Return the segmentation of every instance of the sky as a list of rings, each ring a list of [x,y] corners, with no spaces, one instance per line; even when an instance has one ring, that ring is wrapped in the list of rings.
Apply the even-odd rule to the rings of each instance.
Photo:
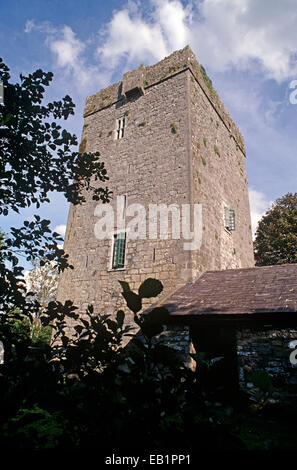
[[[297,0],[130,0],[126,1],[112,0],[9,0],[0,0],[0,55],[9,67],[14,81],[18,81],[20,72],[25,76],[38,68],[54,72],[54,79],[46,95],[47,100],[57,100],[69,93],[76,105],[76,114],[63,125],[80,139],[83,123],[83,109],[86,96],[122,79],[123,72],[137,68],[141,64],[152,65],[171,53],[189,44],[199,61],[206,69],[218,93],[245,138],[247,171],[253,231],[258,221],[276,199],[289,192],[296,192],[297,162]],[[38,214],[51,220],[53,229],[64,235],[69,206],[61,194],[51,194],[51,204],[44,204]],[[0,226],[6,231],[12,226],[18,227],[24,218],[29,219],[38,211],[30,208],[23,211],[20,215],[14,214],[0,218]]]

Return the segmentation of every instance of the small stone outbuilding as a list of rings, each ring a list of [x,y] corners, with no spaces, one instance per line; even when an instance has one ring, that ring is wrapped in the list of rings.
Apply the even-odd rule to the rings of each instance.
[[[266,370],[270,375],[277,390],[292,392],[297,391],[297,366],[294,362],[294,351],[297,347],[297,264],[288,264],[244,269],[234,269],[222,271],[207,271],[194,281],[177,290],[166,302],[166,306],[170,313],[172,323],[185,332],[188,327],[189,337],[196,351],[208,352],[213,357],[224,356],[224,360],[219,363],[217,377],[218,382],[230,383],[230,387],[249,388],[249,372],[257,369]],[[173,347],[175,342],[173,335],[171,340]],[[296,339],[296,347],[290,343]]]

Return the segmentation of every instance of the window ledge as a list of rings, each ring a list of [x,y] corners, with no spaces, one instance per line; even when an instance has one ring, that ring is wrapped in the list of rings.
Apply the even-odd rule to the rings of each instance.
[[[122,268],[110,268],[106,271],[110,272],[123,271],[127,270],[126,269],[126,267]]]
[[[226,232],[230,235],[228,236],[232,236],[232,231],[231,231],[225,227],[224,228],[225,232]]]

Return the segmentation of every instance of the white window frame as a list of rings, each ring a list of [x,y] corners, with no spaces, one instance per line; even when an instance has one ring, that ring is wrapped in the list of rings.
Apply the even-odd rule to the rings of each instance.
[[[236,227],[235,220],[235,210],[231,209],[225,204],[224,203],[223,210],[224,211],[223,213],[224,227],[227,232],[228,230],[228,233],[232,233],[232,231],[234,231]],[[230,221],[231,213],[234,214],[234,228],[230,228]]]
[[[123,139],[125,135],[126,125],[126,116],[122,116],[121,118],[117,119],[116,124],[115,135],[115,139],[118,140]]]
[[[126,264],[127,244],[127,230],[122,230],[117,230],[112,232],[111,234],[111,238],[112,242],[111,245],[111,249],[110,264],[109,269],[110,271],[114,271],[125,270],[126,268]],[[124,263],[123,267],[116,267],[112,266],[115,264],[113,263],[114,257],[115,243],[116,237],[114,236],[121,234],[121,233],[125,234],[124,241],[125,239],[125,246],[124,259]]]

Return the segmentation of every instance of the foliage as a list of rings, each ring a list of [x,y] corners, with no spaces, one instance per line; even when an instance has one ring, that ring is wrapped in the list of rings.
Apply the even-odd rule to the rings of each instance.
[[[215,144],[214,146],[214,150],[216,154],[220,157],[220,153],[218,148]]]
[[[131,327],[125,326],[125,313],[121,310],[113,317],[96,314],[90,305],[83,316],[78,317],[75,307],[70,301],[63,306],[57,302],[51,302],[40,318],[43,326],[53,325],[54,329],[51,346],[43,345],[33,349],[28,335],[18,339],[21,346],[12,355],[8,353],[4,364],[0,367],[3,396],[0,406],[3,419],[2,431],[2,444],[9,448],[96,448],[99,442],[102,449],[136,449],[147,451],[148,447],[161,450],[179,448],[192,448],[198,439],[202,447],[209,448],[239,447],[243,445],[232,434],[227,424],[223,422],[224,408],[214,411],[209,393],[207,399],[198,392],[195,374],[184,366],[183,362],[176,352],[159,341],[158,337],[168,319],[168,312],[163,308],[153,308],[149,311],[141,311],[143,299],[155,297],[164,289],[157,279],[148,279],[139,286],[138,293],[132,292],[127,282],[121,282],[123,290],[122,294],[133,313],[139,332],[132,337],[128,345],[123,349],[123,339],[130,336]],[[69,335],[69,322],[75,320],[73,331]]]
[[[125,326],[125,313],[121,309],[114,316],[98,315],[90,305],[83,317],[77,315],[75,306],[70,302],[63,305],[53,301],[41,317],[43,327],[53,324],[55,331],[50,348],[45,344],[33,349],[28,336],[18,337],[18,346],[13,355],[9,355],[0,367],[0,379],[3,396],[0,406],[3,423],[1,427],[2,444],[9,448],[19,449],[24,448],[97,448],[99,442],[104,454],[116,448],[117,452],[157,450],[161,452],[182,449],[193,455],[196,449],[244,449],[244,444],[236,435],[237,429],[243,434],[242,413],[245,409],[236,396],[230,396],[225,402],[221,390],[209,390],[202,392],[195,373],[185,367],[181,359],[173,349],[159,342],[158,337],[168,320],[168,312],[163,308],[142,309],[143,299],[159,295],[163,285],[155,279],[146,279],[136,292],[131,291],[129,284],[121,280],[122,294],[133,313],[139,332],[131,337],[130,343],[123,349],[123,340],[130,335],[131,327]],[[205,354],[199,353],[195,358],[198,364],[210,369],[219,358],[209,361]],[[73,331],[70,336],[69,322],[75,320]]]
[[[293,263],[297,263],[297,193],[289,193],[284,196],[276,200],[272,207],[262,218],[259,223],[254,244],[255,252],[256,265],[261,266],[278,264]]]
[[[170,126],[171,128],[171,132],[174,134],[176,134],[178,130],[178,125],[177,127],[176,123],[172,123]]]
[[[49,229],[50,221],[41,219],[37,214],[32,221],[25,221],[21,229],[11,229],[11,234],[0,236],[0,337],[4,344],[4,363],[0,365],[1,400],[0,405],[0,445],[13,450],[26,448],[65,448],[69,449],[98,448],[121,451],[154,449],[163,453],[167,450],[186,449],[192,453],[194,449],[234,449],[243,447],[242,441],[233,434],[231,416],[236,407],[236,400],[232,395],[232,410],[221,398],[221,390],[201,392],[196,374],[186,368],[178,354],[158,339],[169,319],[167,310],[161,306],[143,312],[144,299],[157,297],[164,287],[157,279],[148,279],[141,284],[137,292],[133,292],[127,282],[121,281],[122,295],[133,315],[139,333],[131,335],[131,327],[125,326],[125,313],[121,309],[113,316],[102,315],[89,305],[84,315],[78,315],[76,306],[70,301],[63,303],[52,301],[42,307],[40,301],[27,294],[19,259],[22,255],[29,261],[38,261],[41,267],[51,263],[56,264],[60,272],[69,267],[68,258],[59,247],[60,237]],[[68,96],[63,101],[41,106],[44,89],[53,77],[40,71],[21,79],[21,85],[10,85],[8,68],[0,61],[1,78],[5,85],[5,103],[0,115],[1,183],[0,194],[4,215],[13,210],[46,201],[48,191],[59,190],[74,203],[82,203],[84,190],[93,191],[93,197],[107,200],[108,190],[92,187],[94,179],[107,180],[102,165],[95,156],[74,154],[69,149],[76,139],[58,126],[55,122],[47,123],[45,119],[67,118],[74,108]],[[200,356],[200,360],[210,368],[210,362]],[[124,349],[123,344],[128,337],[132,339]]]
[[[255,387],[249,391],[251,400],[255,403],[255,408],[262,408],[268,403],[269,397],[270,399],[275,388],[273,387],[271,379],[268,373],[264,370],[255,370],[250,373],[249,378]]]
[[[77,137],[61,127],[59,120],[68,118],[74,111],[74,105],[70,97],[66,96],[61,100],[43,105],[44,94],[54,75],[39,70],[27,76],[20,75],[20,83],[12,84],[8,68],[0,58],[0,79],[4,85],[4,104],[0,107],[0,213],[6,216],[10,210],[18,212],[22,208],[35,204],[38,209],[41,203],[49,201],[48,196],[50,191],[58,191],[64,194],[67,200],[75,204],[82,203],[85,199],[86,190],[90,192],[94,200],[109,201],[110,193],[107,188],[100,187],[98,181],[106,182],[108,179],[104,165],[99,159],[99,153],[92,154],[73,151],[73,146],[77,144]],[[69,267],[68,257],[60,247],[62,239],[57,233],[50,231],[50,220],[42,220],[38,214],[30,221],[24,221],[23,226],[19,228],[11,228],[10,234],[1,234],[0,253],[0,302],[1,324],[4,328],[6,318],[10,318],[16,313],[15,322],[24,326],[25,330],[29,324],[31,337],[36,339],[43,335],[48,338],[49,330],[43,330],[36,320],[44,307],[47,299],[39,295],[27,295],[23,272],[20,262],[22,256],[27,261],[39,264],[39,269],[47,270],[45,266],[56,265],[58,273]]]
[[[201,64],[200,67],[200,68],[202,76],[210,92],[211,97],[214,98],[216,94],[215,90],[213,86],[212,81],[207,74],[207,73],[205,69]]]
[[[3,429],[6,436],[11,439],[11,442],[15,442],[17,447],[25,449],[27,448],[42,449],[52,448],[57,445],[64,431],[63,426],[59,421],[59,417],[60,413],[52,413],[40,408],[36,404],[30,409],[25,409],[21,408],[13,418],[5,425]]]
[[[59,271],[63,271],[68,265],[68,256],[58,247],[62,240],[58,234],[49,229],[50,220],[41,220],[39,216],[35,215],[33,222],[25,221],[22,228],[11,228],[11,234],[4,237],[2,245],[0,247],[0,312],[6,312],[10,311],[12,307],[16,306],[20,308],[24,314],[29,313],[32,309],[32,315],[37,315],[40,306],[37,301],[34,302],[27,296],[25,282],[23,276],[23,268],[19,265],[20,257],[25,257],[27,261],[35,261],[39,258],[41,266],[45,264],[45,260],[48,262],[56,261]]]
[[[26,271],[25,279],[27,292],[30,292],[30,294],[40,305],[41,311],[45,308],[50,301],[54,301],[56,297],[57,288],[58,282],[58,268],[55,262],[47,262],[42,266],[40,266],[40,261],[33,260],[33,269],[27,272]]]
[[[0,169],[1,181],[0,190],[1,212],[5,215],[11,210],[17,211],[21,208],[35,204],[38,209],[41,202],[48,202],[48,192],[56,190],[63,193],[69,202],[78,203],[84,201],[83,189],[93,189],[93,199],[109,200],[109,193],[107,188],[92,186],[91,179],[103,181],[108,180],[104,164],[99,161],[99,153],[94,154],[86,153],[82,155],[72,150],[73,145],[77,145],[77,138],[54,121],[58,119],[67,119],[74,111],[74,105],[68,94],[60,101],[55,101],[46,105],[42,104],[45,88],[51,83],[53,73],[46,73],[39,69],[27,77],[20,75],[20,83],[10,84],[10,76],[8,68],[0,58],[0,79],[4,85],[4,105],[0,106]]]

